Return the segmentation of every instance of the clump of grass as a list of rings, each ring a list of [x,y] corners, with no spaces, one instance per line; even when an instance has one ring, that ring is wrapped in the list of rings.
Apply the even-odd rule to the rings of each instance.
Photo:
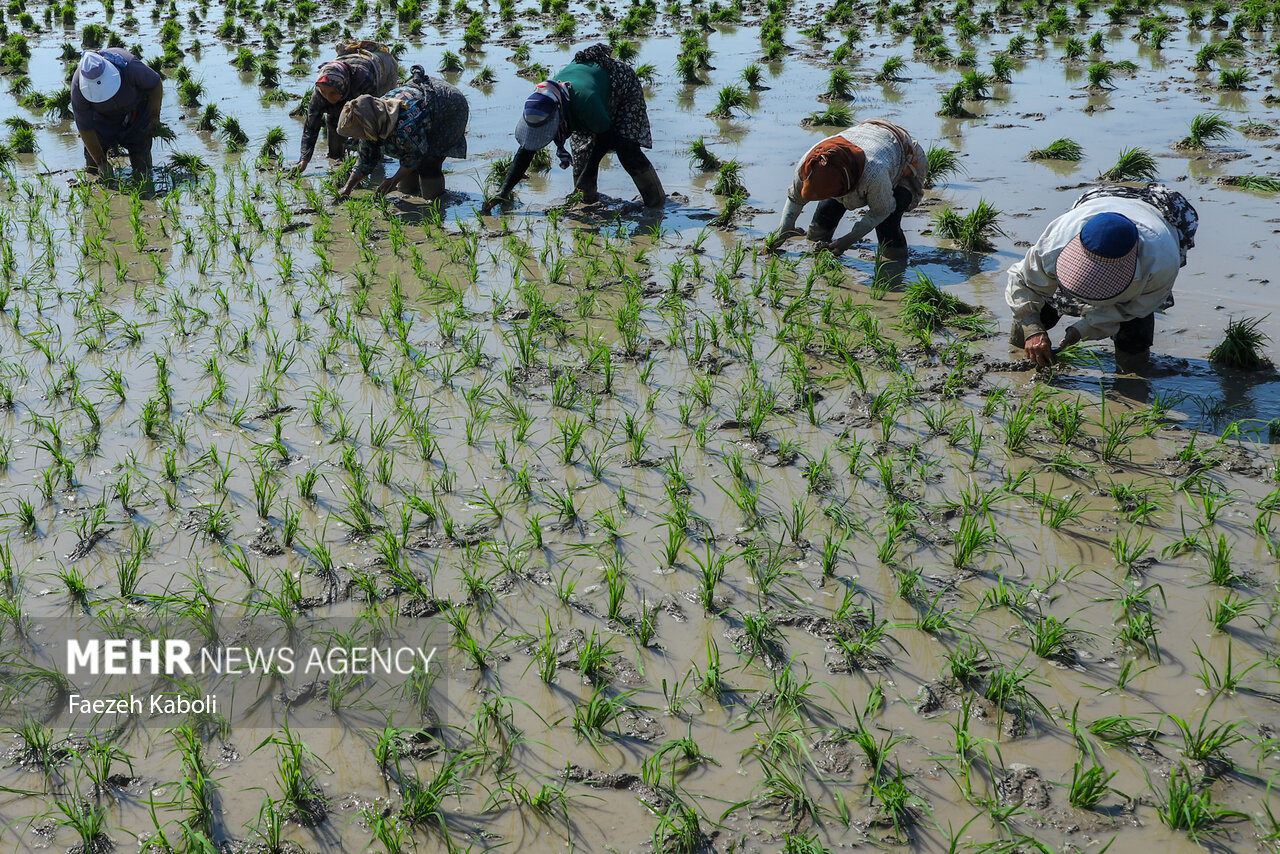
[[[1115,68],[1115,64],[1109,61],[1103,61],[1089,64],[1087,74],[1090,89],[1099,90],[1107,90],[1114,89],[1113,80],[1113,72]]]
[[[1246,51],[1242,42],[1230,39],[1205,44],[1197,51],[1192,69],[1198,71],[1209,71],[1212,67],[1212,63],[1228,57],[1233,58],[1242,57]]]
[[[974,307],[965,303],[955,296],[940,289],[928,275],[916,270],[916,279],[905,290],[900,305],[900,313],[904,324],[908,329],[934,331],[942,328],[948,320],[959,315],[969,315],[975,311]]]
[[[734,109],[743,109],[747,106],[749,98],[747,92],[739,86],[728,85],[720,89],[716,106],[706,115],[710,117],[727,119],[732,117]]]
[[[1247,84],[1250,78],[1250,73],[1247,68],[1241,67],[1240,68],[1222,69],[1219,74],[1219,88],[1227,90],[1238,91],[1246,90],[1248,88]]]
[[[972,118],[973,114],[964,108],[965,88],[964,83],[958,83],[942,95],[938,116],[953,118]]]
[[[841,104],[832,104],[825,111],[813,113],[802,122],[803,126],[824,127],[847,127],[853,124],[854,118],[853,112],[848,106]]]
[[[701,136],[691,143],[688,149],[688,154],[694,167],[702,171],[713,171],[718,169],[722,166],[722,162],[709,148]]]
[[[741,78],[747,85],[749,91],[762,91],[771,88],[762,84],[763,76],[763,70],[760,65],[753,63],[749,63],[743,70],[741,74]]]
[[[1014,69],[1014,61],[1008,54],[1002,53],[993,57],[991,63],[993,80],[1000,83],[1010,83],[1012,79],[1012,73]]]
[[[1145,149],[1134,147],[1125,149],[1119,153],[1116,163],[1109,169],[1099,175],[1100,180],[1116,182],[1130,182],[1154,180],[1158,174],[1158,166],[1153,156]]]
[[[1082,159],[1084,151],[1083,145],[1069,138],[1059,138],[1044,148],[1032,150],[1028,155],[1029,160],[1040,160],[1044,159],[1077,162]]]
[[[886,58],[879,72],[875,75],[874,80],[879,83],[897,82],[903,80],[902,73],[905,69],[907,65],[906,61],[900,56],[895,55]]]
[[[220,129],[226,138],[228,150],[233,152],[242,151],[248,142],[249,138],[236,118],[232,116],[225,116],[221,121]]]
[[[941,145],[937,145],[925,150],[929,173],[925,183],[925,187],[932,187],[950,177],[962,171],[960,166],[958,152]]]
[[[464,61],[457,53],[450,51],[446,51],[441,57],[438,70],[443,73],[460,73],[464,68]]]
[[[831,71],[824,96],[829,99],[836,100],[852,100],[854,96],[854,78],[847,68],[837,67]]]
[[[716,182],[712,190],[715,195],[729,196],[739,192],[745,192],[745,187],[742,182],[740,174],[740,163],[736,160],[729,160],[721,165],[719,169]]]
[[[1229,176],[1219,179],[1220,183],[1230,186],[1234,186],[1251,191],[1274,193],[1280,192],[1280,179],[1269,176],[1250,175],[1242,176]]]
[[[208,164],[199,156],[194,154],[179,152],[175,152],[170,155],[168,165],[171,170],[184,172],[194,175],[198,175],[208,171]]]
[[[1206,114],[1197,114],[1190,123],[1188,135],[1180,141],[1179,146],[1183,148],[1201,149],[1206,147],[1206,143],[1225,138],[1235,130],[1232,125],[1228,122],[1218,113],[1208,113]]]
[[[1242,318],[1229,322],[1222,341],[1211,350],[1209,357],[1210,362],[1229,368],[1250,371],[1264,370],[1272,367],[1272,363],[1262,350],[1263,345],[1269,340],[1268,336],[1257,328],[1266,317],[1261,318]]]
[[[1001,212],[981,198],[977,205],[967,214],[962,216],[949,207],[942,208],[934,216],[934,232],[944,238],[953,240],[958,246],[966,251],[986,252],[995,249],[991,239],[996,235],[1005,235],[998,222]]]

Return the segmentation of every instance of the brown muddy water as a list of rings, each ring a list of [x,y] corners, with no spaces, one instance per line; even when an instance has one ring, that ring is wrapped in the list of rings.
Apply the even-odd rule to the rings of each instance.
[[[1174,148],[1198,112],[1276,125],[1275,21],[1247,35],[1248,54],[1192,71],[1194,53],[1231,32],[1169,5],[1162,49],[1138,41],[1140,10],[1111,25],[1100,3],[1065,9],[1079,39],[1103,33],[1107,60],[1136,62],[1106,93],[1086,90],[1088,59],[1063,60],[1066,32],[1035,42],[1049,8],[968,5],[964,20],[993,19],[966,41],[951,7],[860,5],[812,38],[819,11],[798,4],[786,11],[785,59],[761,61],[762,4],[746,4],[742,24],[708,26],[708,86],[681,84],[674,59],[699,7],[662,8],[636,31],[637,63],[657,66],[648,94],[657,168],[672,199],[658,220],[628,206],[634,187],[615,164],[601,174],[602,206],[564,209],[565,172],[531,178],[505,217],[475,216],[492,161],[510,155],[516,111],[530,87],[511,58],[519,43],[553,70],[572,55],[534,4],[514,6],[525,35],[497,44],[499,10],[481,6],[492,39],[455,75],[471,101],[470,160],[451,163],[449,204],[441,218],[400,197],[334,206],[323,157],[298,181],[256,154],[270,127],[285,128],[284,163],[295,157],[300,121],[289,116],[316,60],[289,74],[290,50],[328,20],[407,46],[401,61],[436,68],[445,49],[459,51],[468,8],[427,9],[419,37],[385,7],[359,3],[288,25],[284,6],[237,7],[250,50],[263,54],[263,26],[276,20],[285,102],[261,102],[255,75],[229,65],[241,44],[218,38],[219,8],[176,5],[186,68],[250,137],[240,154],[177,103],[171,67],[163,119],[178,135],[169,150],[199,155],[212,168],[200,177],[165,171],[155,198],[71,182],[81,154],[72,127],[0,95],[4,113],[35,123],[36,155],[17,155],[0,182],[0,311],[5,725],[0,816],[6,850],[295,851],[838,851],[865,846],[941,851],[1276,849],[1280,718],[1275,617],[1280,546],[1280,379],[1223,369],[1207,362],[1230,317],[1259,317],[1264,334],[1280,336],[1276,195],[1222,185],[1224,176],[1278,175],[1276,136],[1233,133],[1199,154]],[[1137,145],[1155,154],[1160,177],[1194,202],[1202,223],[1145,374],[1116,376],[1108,345],[1096,363],[1038,375],[1004,344],[1003,271],[1120,151]],[[776,259],[758,256],[799,153],[832,129],[801,126],[817,110],[845,29],[862,33],[843,65],[855,76],[854,117],[886,116],[959,155],[961,171],[940,181],[905,224],[913,248],[905,283],[921,275],[983,312],[924,334],[907,328],[901,282],[880,294],[870,243],[834,263],[792,244]],[[64,699],[94,682],[51,677],[61,639],[179,633],[226,645],[249,625],[313,644],[438,641],[444,663],[386,688],[332,676],[295,689],[244,679],[224,714],[91,720],[69,714]],[[1019,34],[1028,52],[965,120],[935,115],[962,69],[913,54],[910,31],[927,13],[956,53],[972,48],[982,69]],[[63,86],[62,43],[100,22],[157,56],[165,9],[78,7],[74,30],[40,22],[26,73],[35,92]],[[931,214],[944,204],[967,212],[983,197],[1002,211],[993,251],[969,254],[930,234]],[[740,164],[748,202],[733,228],[709,224],[724,204],[685,152],[695,138]],[[757,61],[765,84],[731,120],[708,118],[719,91]],[[628,7],[573,6],[577,45],[598,41]],[[1079,164],[1025,158],[1061,136],[1085,147]],[[1218,89],[1220,64],[1249,69],[1248,90]],[[891,55],[909,61],[898,84],[871,79]],[[488,64],[492,86],[466,86]]]

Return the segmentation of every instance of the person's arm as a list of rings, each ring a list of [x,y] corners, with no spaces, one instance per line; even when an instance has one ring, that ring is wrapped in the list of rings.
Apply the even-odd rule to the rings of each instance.
[[[99,175],[104,178],[112,177],[113,171],[109,160],[105,154],[96,131],[87,128],[78,130],[81,139],[88,154],[98,168]]]
[[[296,170],[300,173],[306,169],[313,156],[320,129],[327,113],[328,103],[314,87],[304,122],[301,140],[300,158],[295,166]]]
[[[149,119],[148,132],[154,131],[159,125],[161,118],[161,111],[163,100],[163,86],[158,83],[148,92],[148,107]]]
[[[843,237],[832,241],[828,247],[834,254],[840,254],[862,239],[893,213],[896,207],[892,184],[885,173],[864,175],[865,189],[864,193],[867,203],[867,210],[853,225],[849,233]]]
[[[392,191],[399,183],[404,178],[415,169],[407,166],[402,161],[396,172],[379,184],[376,193],[380,195],[386,195]]]
[[[381,145],[362,140],[359,147],[359,153],[357,161],[346,183],[337,196],[341,199],[347,198],[359,183],[372,172],[381,154]]]
[[[797,170],[791,185],[788,189],[786,195],[787,200],[782,212],[777,231],[775,233],[778,239],[785,239],[803,234],[802,230],[796,228],[796,222],[806,204],[800,195],[802,183]]]
[[[497,192],[484,202],[481,209],[482,213],[488,214],[493,206],[501,202],[509,201],[515,186],[524,178],[536,152],[525,148],[521,147],[514,154],[506,176]]]

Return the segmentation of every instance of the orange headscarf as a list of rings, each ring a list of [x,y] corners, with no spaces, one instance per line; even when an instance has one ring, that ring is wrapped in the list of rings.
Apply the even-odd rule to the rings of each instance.
[[[801,187],[801,198],[807,202],[824,200],[844,195],[852,191],[857,185],[865,166],[865,152],[846,138],[835,136],[818,143],[806,156],[800,167]]]

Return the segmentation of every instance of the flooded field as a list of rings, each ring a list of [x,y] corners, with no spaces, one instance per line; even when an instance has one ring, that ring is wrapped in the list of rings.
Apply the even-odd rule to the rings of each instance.
[[[427,851],[818,852],[868,847],[928,851],[1274,851],[1280,841],[1280,645],[1280,376],[1217,367],[1208,357],[1232,320],[1257,319],[1267,357],[1280,359],[1280,195],[1263,179],[1280,177],[1280,15],[1268,4],[835,3],[441,3],[40,4],[8,5],[0,217],[0,682],[0,847],[6,851],[285,852]],[[1108,341],[1050,372],[1008,347],[1004,271],[1123,151],[1137,147],[1153,155],[1159,178],[1196,205],[1201,226],[1143,374],[1117,374]],[[287,690],[271,679],[238,685],[255,701],[156,720],[76,714],[66,700],[87,686],[53,666],[54,637],[189,635],[215,650],[251,625],[314,644],[440,639],[439,659],[383,690],[341,673]],[[335,203],[346,169],[318,154],[302,177],[290,176],[314,69],[345,31],[403,47],[402,69],[415,62],[461,86],[470,101],[469,160],[449,161],[444,209],[362,191]],[[565,205],[572,179],[558,168],[530,178],[507,210],[477,214],[531,85],[582,46],[605,40],[651,74],[646,90],[666,210],[644,213],[616,163],[600,173],[601,204]],[[838,258],[797,241],[762,255],[798,157],[817,140],[869,116],[888,117],[957,161],[903,222],[912,251],[905,265],[879,260],[870,241]],[[175,138],[156,147],[156,192],[84,179],[80,142],[58,99],[83,44],[139,45],[166,74],[163,119]],[[1001,212],[987,252],[970,252],[932,233],[938,210],[971,211],[983,198]],[[1233,126],[1198,147],[1183,142],[1196,115],[1218,114]],[[1084,150],[1078,162],[1028,156],[1064,137]],[[703,169],[688,149],[697,140],[729,168]]]

